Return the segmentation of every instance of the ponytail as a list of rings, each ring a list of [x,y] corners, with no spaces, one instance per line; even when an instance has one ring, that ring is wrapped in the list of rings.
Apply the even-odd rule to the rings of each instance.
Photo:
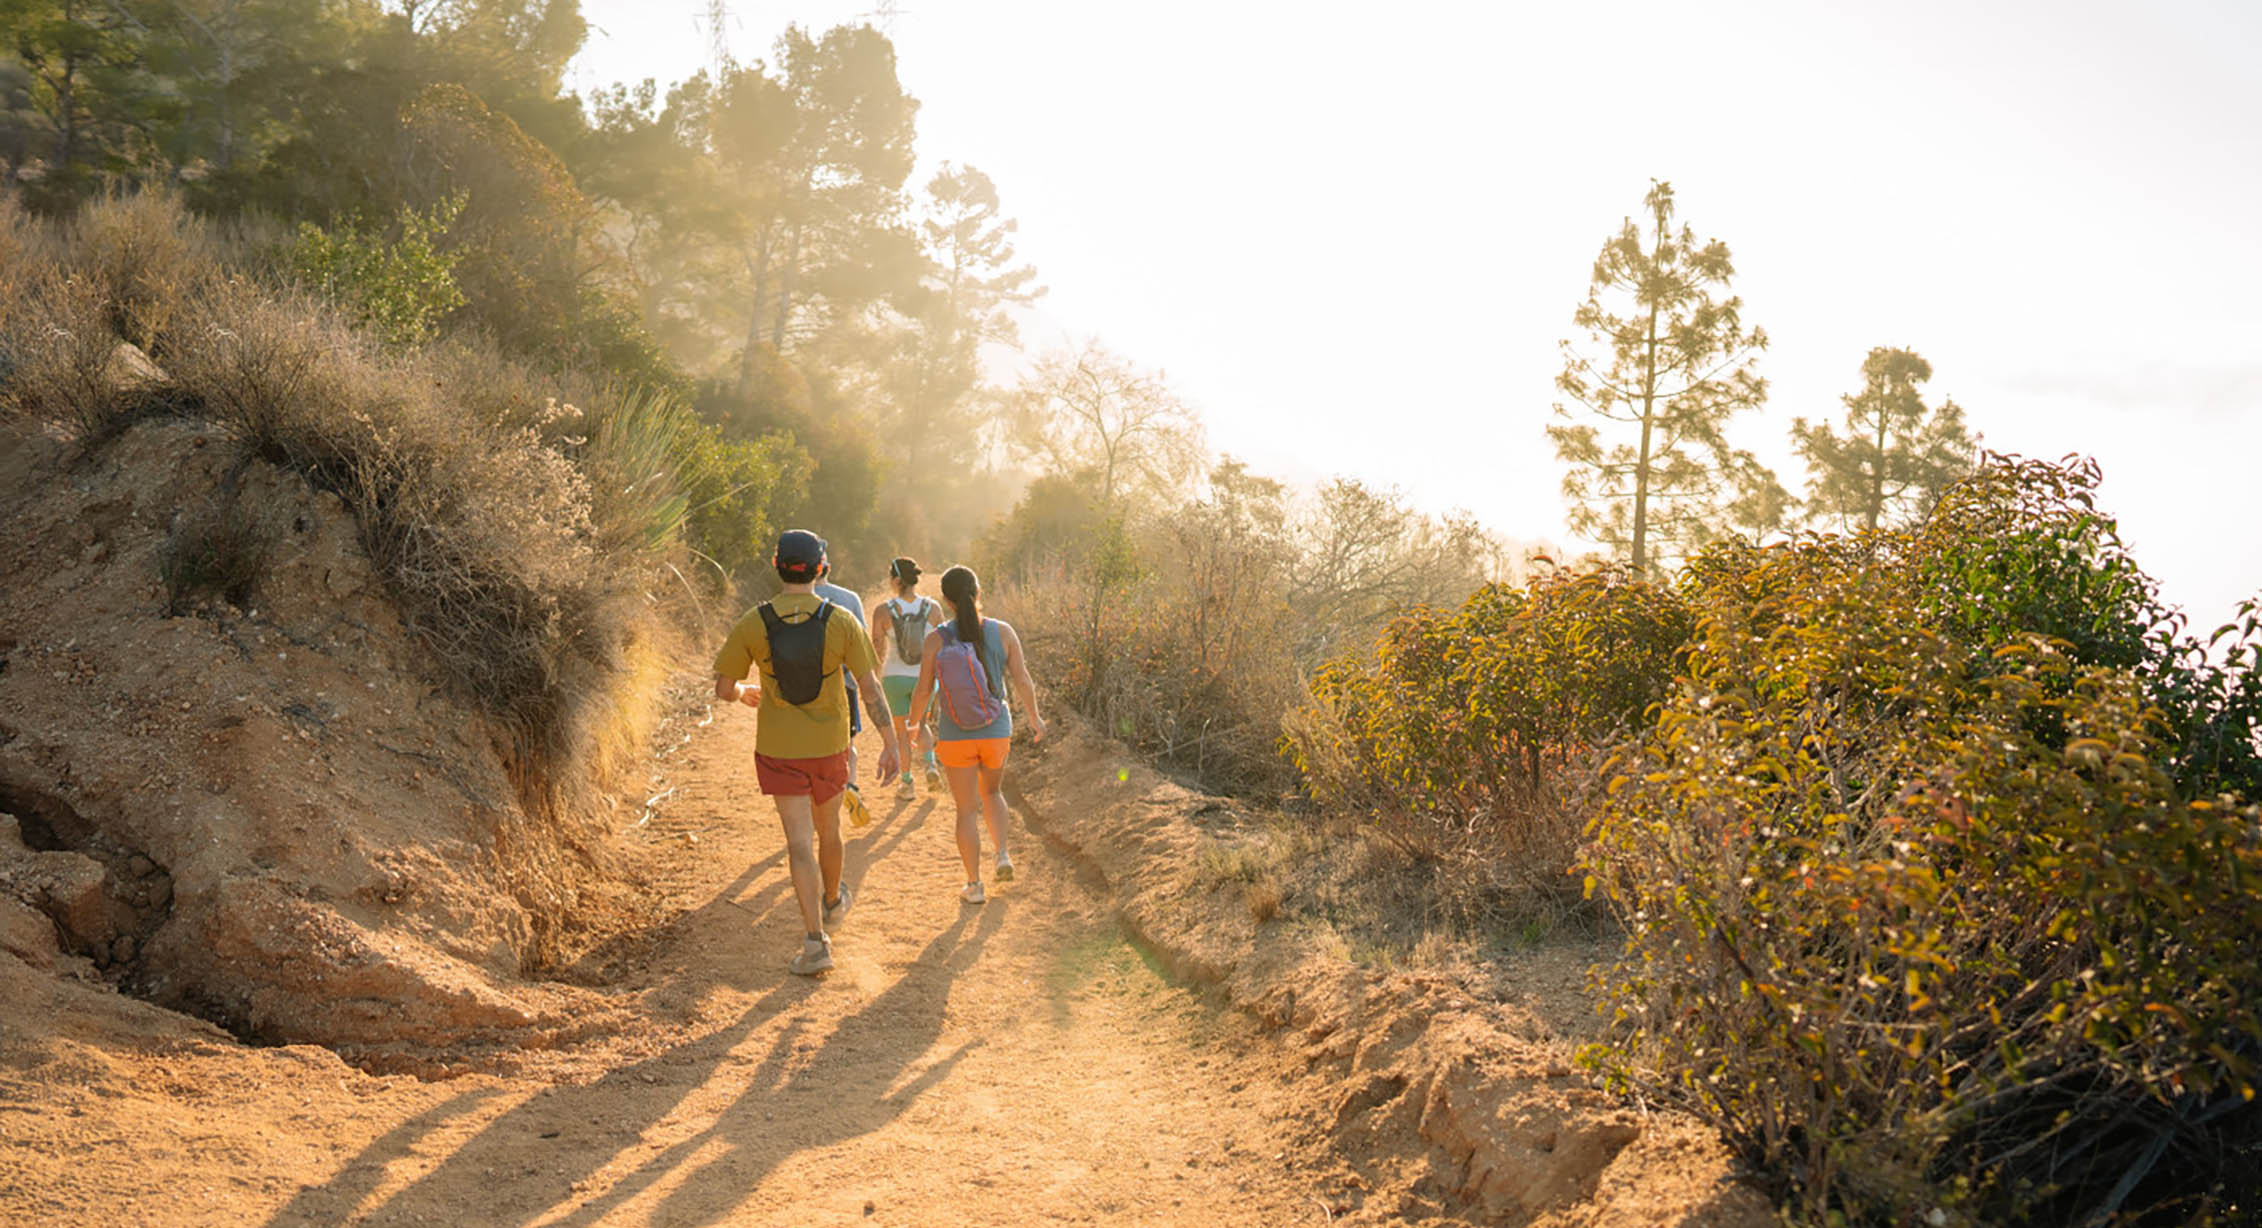
[[[955,565],[945,571],[940,582],[942,594],[956,608],[956,636],[971,645],[986,674],[992,673],[982,628],[983,620],[978,608],[979,582],[973,570],[963,565]]]
[[[916,561],[908,557],[896,557],[890,565],[890,577],[901,596],[910,596],[914,591],[922,570]]]

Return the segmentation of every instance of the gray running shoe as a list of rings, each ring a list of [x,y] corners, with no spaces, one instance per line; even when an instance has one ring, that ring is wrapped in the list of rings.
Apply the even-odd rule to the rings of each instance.
[[[823,908],[823,921],[828,930],[837,927],[848,915],[853,904],[854,894],[844,882],[839,888],[836,900]]]
[[[1012,881],[1015,875],[1014,865],[1008,854],[1000,853],[995,860],[994,873],[995,879],[1001,883]]]
[[[789,961],[788,970],[797,975],[812,976],[831,970],[834,964],[828,939],[805,940],[802,950]]]
[[[967,903],[979,905],[986,901],[987,895],[984,885],[980,882],[974,882],[965,885],[962,891],[962,900]]]

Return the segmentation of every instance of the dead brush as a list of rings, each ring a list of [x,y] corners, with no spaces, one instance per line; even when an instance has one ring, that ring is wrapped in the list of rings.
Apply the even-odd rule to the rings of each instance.
[[[219,275],[218,246],[209,228],[189,217],[175,194],[157,189],[107,196],[88,205],[68,230],[65,240],[69,271],[93,284],[103,304],[108,327],[114,334],[156,358],[163,342],[201,284]]]
[[[253,455],[292,469],[342,498],[355,517],[361,545],[445,679],[506,732],[521,785],[538,794],[571,777],[613,705],[636,645],[653,635],[642,569],[596,531],[589,480],[573,460],[543,442],[539,423],[501,427],[463,410],[444,376],[467,368],[427,365],[416,354],[387,353],[304,294],[281,293],[241,277],[205,285],[172,337],[169,373],[183,401],[230,430]]]
[[[267,565],[271,536],[266,526],[231,493],[225,493],[204,509],[178,515],[158,554],[159,575],[167,594],[166,613],[176,617],[192,613],[207,601],[215,598],[243,610],[251,605],[254,590]]]

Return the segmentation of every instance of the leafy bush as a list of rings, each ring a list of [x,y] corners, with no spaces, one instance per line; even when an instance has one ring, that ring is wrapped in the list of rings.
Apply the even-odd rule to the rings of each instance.
[[[1212,790],[1245,794],[1275,793],[1293,781],[1277,752],[1280,714],[1295,701],[1299,685],[1287,591],[1294,555],[1286,540],[1282,488],[1228,463],[1213,474],[1210,496],[1159,515],[1135,518],[1101,498],[1087,478],[1042,481],[988,540],[991,574],[1002,576],[1000,611],[1016,621],[1041,682],[1052,692],[1158,763],[1190,773]]]
[[[1670,688],[1676,658],[1691,628],[1690,612],[1674,590],[1618,570],[1547,573],[1525,587],[1491,584],[1455,611],[1419,610],[1390,625],[1370,659],[1338,658],[1312,676],[1309,701],[1289,721],[1289,752],[1316,798],[1366,817],[1377,833],[1419,858],[1488,862],[1515,881],[1526,904],[1577,895],[1568,874],[1597,755],[1637,729]]]
[[[345,311],[358,324],[394,346],[411,346],[433,338],[443,320],[466,301],[456,284],[453,272],[460,254],[443,246],[446,233],[463,208],[463,198],[455,195],[426,211],[402,207],[389,234],[346,224],[330,231],[304,221],[285,257],[289,270],[309,287]]]
[[[690,440],[686,469],[687,537],[727,578],[743,583],[757,579],[767,563],[772,544],[807,497],[807,478],[814,464],[790,433],[774,432],[753,440],[732,438],[701,422]]]
[[[2233,1207],[2252,1215],[2252,1167],[2262,1160],[2262,1110],[2253,1101],[2262,1053],[2262,974],[2251,948],[2262,921],[2262,814],[2238,797],[2194,796],[2178,782],[2185,755],[2161,699],[2213,695],[2217,707],[2189,711],[2228,730],[2251,693],[2255,619],[2245,618],[2216,674],[2194,674],[2191,653],[2166,650],[2148,588],[2091,502],[2092,469],[1995,461],[1914,532],[1718,549],[1694,562],[1687,582],[1697,624],[1682,683],[1650,731],[1615,762],[1586,864],[1629,928],[1628,960],[1610,973],[1616,1030],[1587,1057],[1619,1085],[1685,1106],[1718,1126],[1798,1215],[1818,1223],[2177,1223]]]

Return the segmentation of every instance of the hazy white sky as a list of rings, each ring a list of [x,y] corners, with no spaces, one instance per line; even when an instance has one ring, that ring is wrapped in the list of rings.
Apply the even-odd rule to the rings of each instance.
[[[2208,628],[2262,586],[2262,546],[2249,489],[2262,457],[2262,71],[2262,4],[2028,2],[1472,4],[1329,5],[1183,0],[1097,6],[1048,0],[898,0],[899,75],[917,99],[922,171],[946,159],[990,172],[1051,295],[1025,332],[1032,347],[1087,334],[1167,374],[1206,415],[1214,447],[1299,481],[1341,472],[1400,487],[1433,511],[1460,505],[1510,536],[1563,538],[1559,468],[1545,439],[1559,352],[1597,250],[1656,177],[1673,182],[1683,219],[1733,248],[1747,319],[1769,331],[1770,406],[1736,430],[1798,490],[1805,478],[1784,441],[1792,417],[1834,415],[1872,345],[1916,348],[1992,447],[2034,455],[2095,454],[2105,466],[2104,502],[2169,596]],[[574,73],[579,86],[688,75],[709,58],[698,0],[582,0],[593,31]],[[741,60],[762,57],[788,21],[818,30],[867,17],[875,2],[735,2],[729,42]]]

